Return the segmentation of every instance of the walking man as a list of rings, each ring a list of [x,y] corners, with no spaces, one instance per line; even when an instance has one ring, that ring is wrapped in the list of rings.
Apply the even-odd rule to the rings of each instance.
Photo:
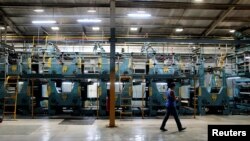
[[[170,114],[172,114],[173,115],[179,131],[182,131],[186,129],[185,127],[182,127],[182,125],[179,119],[176,109],[176,101],[177,99],[174,92],[175,85],[174,83],[170,83],[169,88],[166,93],[167,98],[166,105],[166,113],[161,125],[160,130],[163,131],[167,131],[167,129],[165,129],[165,126],[169,118]]]

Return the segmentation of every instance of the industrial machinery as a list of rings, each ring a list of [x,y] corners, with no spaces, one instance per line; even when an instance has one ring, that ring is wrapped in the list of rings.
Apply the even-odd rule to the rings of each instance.
[[[165,94],[167,90],[168,86],[167,87],[168,82],[172,81],[176,78],[177,78],[181,75],[179,66],[178,66],[176,61],[174,57],[174,55],[170,56],[161,62],[159,62],[156,58],[156,53],[154,49],[148,44],[144,44],[144,45],[141,50],[146,51],[148,60],[146,66],[146,74],[153,75],[163,75],[168,78],[163,79],[161,78],[155,79],[155,78],[147,80],[146,87],[148,87],[148,91],[146,96],[147,100],[148,98],[147,105],[149,109],[149,115],[152,116],[156,116],[159,112],[164,111],[166,110],[165,105],[166,101],[166,97]],[[179,97],[179,88],[180,86],[178,81],[176,81],[176,86],[175,95]]]
[[[82,66],[82,59],[79,55],[78,53],[62,53],[60,61],[61,61],[62,67],[62,74],[65,75],[74,75],[81,74],[82,72],[81,68]]]
[[[126,115],[128,115],[132,116],[132,96],[133,98],[132,85],[133,85],[132,78],[131,76],[123,75],[121,75],[117,84],[116,82],[116,106],[117,110],[119,113],[121,118]]]
[[[2,115],[3,109],[4,93],[5,87],[4,89],[5,74],[5,67],[6,63],[5,54],[4,52],[0,52],[1,53],[0,56],[0,115]]]
[[[6,64],[5,68],[6,66],[7,70],[6,68],[6,74],[9,75],[19,75],[21,71],[20,68],[21,70],[21,65],[20,58],[18,54],[19,53],[11,52],[6,55],[6,61],[7,59]]]
[[[119,58],[116,68],[116,74],[119,78],[119,81],[116,81],[115,84],[115,98],[116,96],[115,104],[117,109],[121,109],[123,110],[118,110],[121,114],[124,113],[125,113],[124,101],[125,101],[126,105],[129,103],[130,107],[130,113],[132,114],[131,104],[132,98],[132,94],[128,95],[128,91],[132,92],[132,78],[130,75],[132,74],[131,65],[131,59],[128,57],[124,57],[122,63],[119,62]],[[110,84],[107,79],[102,79],[99,81],[99,85],[98,90],[100,94],[99,97],[99,115],[107,115],[108,107],[109,106],[108,102],[109,98],[109,94]],[[102,74],[105,73],[103,74],[109,73],[109,68],[106,67],[110,65],[107,65],[105,66],[101,65]],[[101,62],[107,62],[106,58],[103,58]],[[129,83],[123,78],[129,78]],[[128,114],[127,110],[127,106],[126,108],[126,111]],[[131,85],[131,87],[127,86],[130,85]],[[126,100],[122,100],[125,99],[127,99]]]
[[[83,114],[85,115],[92,116],[97,115],[98,111],[98,103],[99,105],[98,96],[98,87],[99,83],[98,83],[97,79],[89,79],[85,82],[81,82],[81,86],[82,92],[81,91],[83,106]]]
[[[109,114],[107,113],[109,109],[108,97],[109,93],[107,85],[107,80],[105,83],[105,80],[101,80],[99,81],[98,92],[98,96],[99,94],[98,99],[99,97],[98,101],[99,103],[98,116],[106,116]]]
[[[0,95],[1,103],[0,101],[1,106],[1,110],[3,115],[3,117],[7,117],[15,119],[16,118],[17,106],[18,87],[18,83],[20,72],[20,59],[17,53],[13,51],[8,51],[0,54],[2,54],[1,59],[2,60],[0,68],[1,72],[1,78],[0,83],[1,91]]]
[[[18,88],[17,103],[17,109],[18,111],[16,112],[26,115],[29,113],[30,113],[31,109],[30,106],[31,108],[31,98],[28,88],[29,88],[28,85],[28,81],[26,80],[19,81],[21,80],[19,80],[18,84]]]
[[[210,113],[217,113],[228,114],[230,113],[229,104],[229,98],[227,94],[226,82],[226,78],[225,73],[223,68],[210,68],[206,70],[206,73],[202,62],[199,68],[199,87],[198,106],[198,110],[201,115],[207,114]]]
[[[250,110],[250,79],[248,78],[239,78],[241,79],[236,79],[235,81],[235,85],[234,102],[234,107],[233,111],[234,113],[232,114],[236,114],[236,113],[240,114],[242,113],[249,114]]]
[[[197,88],[195,87],[193,82],[194,82],[193,78],[187,78],[185,79],[181,79],[179,90],[179,108],[178,110],[180,115],[190,115],[194,114],[194,101],[195,103],[194,99],[195,99],[194,97],[196,92],[198,94]]]
[[[4,83],[4,79],[1,79],[0,82],[0,116],[3,112],[3,108],[4,96],[4,90],[5,92]]]
[[[146,115],[148,115],[148,109],[146,105],[146,100],[147,102],[146,95],[146,86],[145,79],[133,79],[133,88],[132,93],[133,91],[132,100],[132,107],[133,115],[142,116],[142,118]]]
[[[50,80],[48,83],[50,88],[49,97],[49,106],[48,113],[51,115],[59,114],[64,113],[70,112],[75,115],[80,115],[81,113],[82,104],[81,97],[81,89],[80,84],[78,81],[74,81],[66,80],[65,81],[59,80]]]
[[[132,76],[131,78],[132,70],[132,57],[128,55],[122,54],[116,54],[116,62],[115,70],[117,78],[117,80],[115,83],[115,106],[120,115],[124,114],[128,114],[132,115],[132,108],[131,104],[132,100]],[[109,95],[110,83],[108,83],[109,78],[108,80],[107,78],[105,79],[103,78],[99,80],[99,84],[98,88],[99,98],[98,97],[99,106],[98,115],[104,115],[102,116],[108,115],[109,105]],[[96,52],[98,48],[99,49],[101,50],[101,56],[98,60],[99,72],[100,75],[105,75],[110,73],[110,67],[107,56],[106,57],[105,51],[100,44],[96,43],[94,47],[94,52]],[[130,94],[127,93],[129,92]]]
[[[24,114],[30,114],[49,113],[49,115],[55,115],[63,113],[71,113],[77,115],[96,115],[101,117],[108,116],[109,112],[110,75],[110,57],[99,43],[95,43],[93,52],[96,54],[83,56],[81,53],[64,52],[60,52],[54,44],[48,43],[45,48],[39,48],[34,52],[6,52],[0,56],[0,70],[1,74],[0,85],[0,106],[3,107],[3,102],[5,90],[4,82],[7,76],[19,76],[18,83],[17,108],[17,112]],[[173,53],[169,55],[161,54],[157,54],[149,43],[145,43],[141,49],[141,53],[146,56],[122,53],[117,53],[115,59],[115,73],[116,77],[115,86],[115,106],[116,114],[121,117],[128,115],[141,115],[156,116],[165,113],[165,105],[166,99],[165,94],[168,88],[167,84],[173,80],[176,84],[175,95],[180,97],[181,101],[177,104],[178,114],[192,114],[194,105],[198,105],[198,112],[202,115],[217,112],[225,114],[229,114],[230,110],[230,106],[229,102],[232,98],[228,96],[227,92],[226,77],[223,67],[205,69],[204,62],[198,62],[196,65],[197,78],[198,82],[194,81],[192,76],[195,72],[194,68],[191,63],[181,68],[179,56]],[[235,109],[246,110],[249,103],[246,99],[248,88],[248,80],[244,79],[244,82],[236,81],[235,93],[240,92],[236,95],[234,94],[233,98],[235,105]],[[248,72],[248,67],[246,67],[244,72]],[[164,55],[163,59],[158,56]],[[198,95],[196,98],[194,92]],[[241,59],[244,57],[240,54]],[[244,64],[247,64],[246,59]],[[196,87],[199,87],[197,92]]]
[[[165,110],[166,108],[165,109],[166,98],[165,94],[168,87],[166,82],[153,82],[153,80],[152,79],[149,85],[149,93],[148,98],[149,114],[151,116],[156,116],[159,111],[161,110]]]

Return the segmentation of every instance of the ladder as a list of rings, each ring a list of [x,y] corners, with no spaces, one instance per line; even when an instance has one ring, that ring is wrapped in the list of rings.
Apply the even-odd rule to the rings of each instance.
[[[3,107],[3,118],[5,119],[9,118],[7,119],[14,119],[15,121],[16,117],[16,108],[17,102],[18,86],[19,76],[7,76],[7,78],[5,80],[5,91]]]
[[[132,78],[129,76],[120,76],[120,80],[118,81],[123,82],[124,82],[124,87],[122,89],[120,96],[120,105],[121,109],[120,114],[120,119],[122,119],[123,115],[128,115],[132,116]]]

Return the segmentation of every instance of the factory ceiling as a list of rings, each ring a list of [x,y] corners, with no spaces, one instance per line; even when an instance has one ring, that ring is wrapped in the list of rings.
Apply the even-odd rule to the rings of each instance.
[[[156,0],[158,1],[152,0],[116,0],[115,17],[116,37],[173,37],[216,38],[233,37],[235,30],[247,36],[250,32],[249,26],[250,18],[250,0]],[[53,35],[72,36],[97,37],[110,37],[110,0],[0,0],[0,20],[1,34],[6,33],[13,36],[55,36]],[[51,23],[38,23],[42,21],[47,21]]]

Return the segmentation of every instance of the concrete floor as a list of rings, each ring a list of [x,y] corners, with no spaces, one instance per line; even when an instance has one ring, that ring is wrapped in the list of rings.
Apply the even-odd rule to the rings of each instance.
[[[250,124],[250,116],[244,115],[216,116],[218,115],[207,115],[205,116],[197,116],[195,120],[191,117],[184,116],[180,116],[181,121],[184,127],[188,128],[182,132],[178,132],[175,122],[173,118],[169,119],[167,126],[168,131],[164,132],[160,131],[159,128],[163,117],[159,117],[155,119],[137,119],[139,118],[123,120],[125,119],[117,119],[116,122],[117,128],[108,128],[105,126],[109,124],[109,120],[99,119],[85,119],[86,120],[93,121],[91,125],[66,125],[60,123],[65,119],[17,119],[17,121],[3,121],[0,125],[0,141],[207,141],[207,124]]]

